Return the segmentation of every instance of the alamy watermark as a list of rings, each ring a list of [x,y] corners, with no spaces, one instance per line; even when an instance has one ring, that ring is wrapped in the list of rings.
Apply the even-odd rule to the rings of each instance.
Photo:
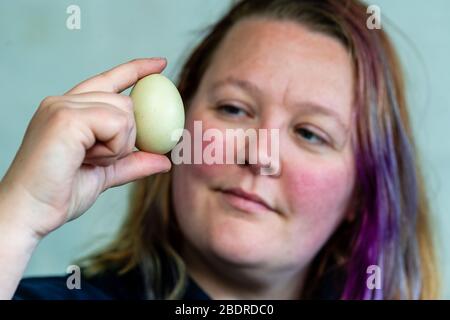
[[[370,265],[369,267],[368,265],[366,272],[368,275],[366,282],[366,285],[369,290],[373,290],[377,289],[377,290],[381,289],[382,285],[382,280],[381,267],[377,265]]]
[[[370,16],[368,18],[366,22],[366,25],[369,30],[377,29],[381,29],[381,10],[379,6],[375,5],[371,5],[367,7],[367,12]]]
[[[79,6],[77,5],[71,5],[67,7],[66,12],[69,15],[66,20],[66,28],[70,30],[80,30],[81,28],[81,10]]]
[[[66,272],[67,274],[71,274],[67,277],[66,284],[66,285],[69,290],[73,290],[75,289],[80,290],[81,288],[81,270],[79,266],[75,265],[71,265],[67,267]]]
[[[226,129],[225,132],[215,128],[210,128],[203,131],[202,121],[194,121],[193,135],[189,130],[185,129],[174,130],[172,133],[172,139],[177,140],[181,135],[182,139],[171,151],[171,157],[172,161],[175,165],[182,164],[241,164],[258,165],[261,175],[275,175],[279,173],[280,167],[279,140],[279,129],[256,129],[250,128],[245,130],[240,128],[236,129]]]

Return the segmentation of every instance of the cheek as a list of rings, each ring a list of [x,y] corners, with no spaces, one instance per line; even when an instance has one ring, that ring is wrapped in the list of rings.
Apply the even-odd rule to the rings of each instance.
[[[302,204],[310,203],[313,206],[320,208],[327,206],[333,203],[333,207],[340,207],[343,201],[339,200],[347,197],[349,187],[352,183],[349,171],[344,168],[334,166],[330,167],[318,166],[317,168],[311,167],[300,169],[287,169],[286,174],[285,189],[293,203],[294,208]]]
[[[311,162],[308,166],[299,167],[294,165],[288,165],[284,166],[285,177],[282,187],[285,192],[288,205],[288,209],[294,222],[294,234],[308,235],[307,239],[303,239],[313,246],[323,244],[343,219],[353,186],[353,174],[351,168],[342,161],[329,161],[322,163],[316,161],[315,163]]]

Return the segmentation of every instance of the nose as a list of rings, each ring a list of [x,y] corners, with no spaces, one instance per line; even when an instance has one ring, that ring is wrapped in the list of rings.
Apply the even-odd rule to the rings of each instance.
[[[240,166],[248,168],[254,174],[273,176],[279,176],[281,173],[281,164],[279,152],[280,141],[279,140],[279,129],[258,129],[256,132],[256,139],[246,138],[244,144],[239,146],[245,150],[238,150],[238,163]]]

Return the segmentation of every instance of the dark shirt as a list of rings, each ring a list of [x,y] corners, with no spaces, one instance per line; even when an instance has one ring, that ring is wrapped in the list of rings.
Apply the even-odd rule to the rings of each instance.
[[[87,279],[81,278],[81,289],[68,289],[67,284],[68,276],[52,277],[37,277],[25,278],[21,280],[17,289],[13,297],[14,300],[141,300],[145,299],[145,291],[142,278],[139,272],[132,271],[121,276],[113,274],[97,276]],[[192,278],[188,277],[187,288],[182,300],[210,300],[210,298],[195,282]]]
[[[51,277],[38,277],[26,278],[20,281],[19,285],[13,297],[14,300],[142,300],[146,299],[143,277],[140,272],[135,269],[123,275],[118,275],[114,273],[110,273],[89,278],[81,278],[81,289],[69,289],[67,286],[67,280],[69,276]],[[340,298],[336,273],[329,273],[323,280],[317,291],[311,299],[330,300],[334,300]],[[192,278],[188,276],[186,290],[181,300],[212,300],[205,291],[201,289],[198,285]]]

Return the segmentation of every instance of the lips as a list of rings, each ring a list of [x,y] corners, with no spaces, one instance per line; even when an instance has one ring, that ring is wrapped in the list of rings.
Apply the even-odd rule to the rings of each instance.
[[[260,209],[272,211],[276,210],[271,206],[259,196],[255,194],[247,192],[240,188],[228,188],[218,190],[225,194],[224,195],[228,197],[229,202],[238,207],[238,209],[242,209],[246,211],[253,211],[253,209],[259,211]]]

